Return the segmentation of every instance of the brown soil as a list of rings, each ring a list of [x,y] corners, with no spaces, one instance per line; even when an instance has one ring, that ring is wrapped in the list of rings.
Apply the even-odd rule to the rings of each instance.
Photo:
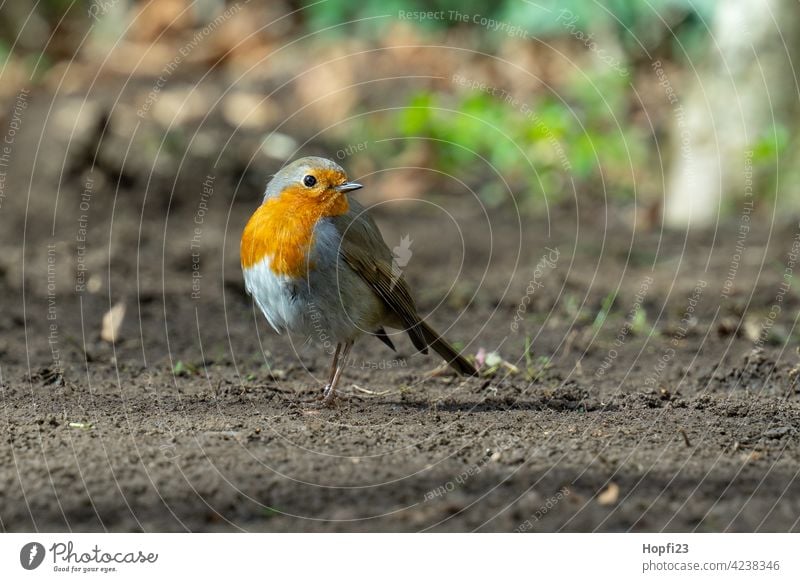
[[[342,388],[347,397],[336,410],[312,410],[302,403],[317,393],[328,364],[322,351],[273,334],[243,292],[237,260],[238,236],[274,163],[239,169],[233,163],[213,172],[213,191],[200,227],[198,298],[192,298],[193,264],[191,243],[210,160],[191,160],[159,177],[136,169],[121,171],[108,164],[92,171],[62,153],[28,157],[42,133],[38,114],[27,114],[28,137],[19,136],[15,167],[0,214],[2,309],[0,313],[0,526],[3,530],[248,531],[474,530],[487,531],[797,531],[800,512],[800,413],[795,326],[798,301],[796,285],[780,294],[797,225],[754,223],[737,268],[732,268],[739,222],[723,225],[716,233],[674,234],[636,231],[622,217],[626,211],[566,200],[551,202],[550,214],[518,214],[511,203],[486,211],[467,193],[455,190],[426,202],[390,201],[374,213],[391,247],[407,232],[413,240],[406,274],[429,321],[471,353],[497,350],[516,370],[502,364],[494,377],[463,380],[436,370],[437,359],[413,354],[409,340],[397,338],[397,355],[373,339],[358,343]],[[102,314],[120,301],[128,307],[117,344],[100,340]],[[86,214],[86,291],[75,292],[79,260],[77,235]],[[517,330],[511,328],[527,288],[534,289]],[[557,250],[558,260],[535,271],[547,247]],[[90,210],[79,205],[91,177]],[[525,338],[532,340],[532,358],[525,360]],[[777,302],[782,310],[771,320],[770,307]]]

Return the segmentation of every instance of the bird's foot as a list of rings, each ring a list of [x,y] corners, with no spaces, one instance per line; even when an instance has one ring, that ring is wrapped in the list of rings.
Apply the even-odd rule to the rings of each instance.
[[[327,386],[322,398],[319,402],[321,407],[331,408],[335,408],[339,402],[339,398],[335,391],[331,390],[327,390]]]
[[[313,408],[334,408],[338,401],[338,397],[334,389],[329,384],[325,386],[322,394],[313,398],[312,400],[307,402],[308,405]]]

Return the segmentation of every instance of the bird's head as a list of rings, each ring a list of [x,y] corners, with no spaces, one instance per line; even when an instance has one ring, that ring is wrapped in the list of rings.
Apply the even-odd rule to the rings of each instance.
[[[360,184],[348,181],[346,173],[339,165],[332,161],[321,157],[304,157],[285,166],[271,179],[267,186],[265,194],[265,202],[271,198],[284,197],[294,200],[300,205],[312,204],[324,206],[324,215],[334,215],[347,211],[346,193],[361,188]]]

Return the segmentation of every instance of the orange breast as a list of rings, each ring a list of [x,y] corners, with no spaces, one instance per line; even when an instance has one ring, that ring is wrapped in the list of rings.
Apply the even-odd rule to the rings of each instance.
[[[279,196],[265,201],[250,218],[243,232],[240,247],[241,268],[248,269],[266,257],[270,257],[270,269],[277,275],[287,275],[291,277],[304,277],[308,269],[314,267],[307,262],[313,239],[314,228],[319,218],[346,213],[349,207],[345,196],[337,195],[326,203],[322,203],[319,199],[309,197],[299,189],[288,189]]]

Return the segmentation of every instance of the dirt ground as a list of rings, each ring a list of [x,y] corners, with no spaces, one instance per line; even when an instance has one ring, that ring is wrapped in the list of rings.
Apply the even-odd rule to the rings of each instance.
[[[410,234],[412,256],[404,270],[429,321],[471,353],[498,352],[487,361],[499,367],[493,376],[466,380],[438,371],[435,357],[414,355],[409,340],[397,337],[397,354],[371,338],[357,344],[343,383],[344,400],[336,410],[312,410],[303,402],[318,393],[328,360],[322,350],[274,334],[245,295],[237,262],[239,234],[275,164],[257,163],[244,170],[231,163],[210,171],[208,160],[190,160],[162,175],[105,164],[88,170],[84,158],[61,155],[57,135],[48,154],[43,99],[26,116],[0,213],[3,256],[0,266],[0,528],[5,531],[800,531],[800,390],[797,383],[797,285],[791,283],[796,222],[757,211],[742,246],[737,216],[712,231],[687,235],[634,226],[634,212],[565,197],[536,212],[517,211],[511,203],[488,209],[456,186],[423,202],[388,200],[373,212],[391,247]],[[103,314],[119,302],[127,308],[116,345],[100,340]],[[369,203],[375,177],[364,176],[363,198]]]

